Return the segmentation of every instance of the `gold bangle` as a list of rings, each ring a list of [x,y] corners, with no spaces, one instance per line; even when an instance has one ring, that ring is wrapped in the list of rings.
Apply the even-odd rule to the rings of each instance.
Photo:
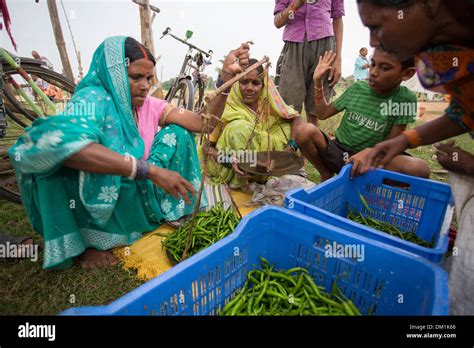
[[[420,135],[418,133],[415,129],[409,129],[411,130],[407,130],[402,133],[407,138],[409,146],[409,148],[415,148],[421,145],[422,144]]]

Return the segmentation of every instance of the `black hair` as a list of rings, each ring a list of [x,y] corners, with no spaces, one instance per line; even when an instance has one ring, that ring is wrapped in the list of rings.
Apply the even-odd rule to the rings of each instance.
[[[365,47],[362,47],[359,51],[360,55],[361,54],[363,50],[369,50]]]
[[[415,67],[415,58],[413,57],[410,58],[402,62],[400,62],[401,66],[401,69],[404,70]],[[377,46],[375,49],[380,51],[384,53],[388,53],[380,46]]]
[[[259,75],[259,77],[263,78],[264,69],[262,65],[256,69]],[[250,59],[249,60],[249,67],[254,65],[258,63],[258,60],[253,58],[252,58]]]
[[[414,4],[414,0],[357,0],[357,3],[364,2],[364,1],[373,3],[376,5],[383,7],[390,7],[399,8],[408,7]]]
[[[413,57],[401,62],[402,71],[410,68],[414,68],[415,66],[415,58]]]
[[[125,41],[125,56],[129,61],[131,63],[137,60],[145,58],[151,61],[155,67],[156,61],[149,49],[133,38],[128,36]]]

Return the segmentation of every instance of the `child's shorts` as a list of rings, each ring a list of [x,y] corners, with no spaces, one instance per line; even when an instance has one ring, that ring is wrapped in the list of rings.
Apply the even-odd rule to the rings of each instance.
[[[346,163],[349,158],[358,152],[349,147],[346,146],[337,141],[337,139],[331,140],[325,133],[321,131],[325,138],[327,143],[327,147],[326,150],[320,152],[320,157],[322,161],[329,170],[334,173],[338,173]],[[412,156],[404,151],[401,155],[410,156]]]
[[[337,139],[331,140],[325,133],[321,131],[324,136],[326,140],[327,146],[326,150],[320,152],[320,157],[322,161],[329,170],[334,173],[338,173],[346,163],[349,158],[357,152],[350,148],[338,142]]]

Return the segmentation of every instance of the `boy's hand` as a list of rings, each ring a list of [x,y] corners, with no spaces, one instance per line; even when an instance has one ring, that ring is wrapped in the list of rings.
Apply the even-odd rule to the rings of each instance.
[[[373,149],[371,148],[367,148],[357,153],[349,158],[346,163],[353,163],[350,175],[351,180],[352,179],[356,176],[364,174],[370,169],[371,165],[370,161],[369,160],[369,156],[371,152]]]
[[[333,69],[333,67],[332,66],[336,58],[336,53],[332,51],[326,51],[324,55],[319,57],[319,61],[313,75],[313,80],[316,81],[321,81],[325,75],[328,71]]]
[[[458,147],[455,147],[455,141],[451,141],[445,144],[435,144],[436,150],[437,148],[436,154],[438,162],[440,163],[442,167],[452,172],[467,175],[474,178],[474,156]]]

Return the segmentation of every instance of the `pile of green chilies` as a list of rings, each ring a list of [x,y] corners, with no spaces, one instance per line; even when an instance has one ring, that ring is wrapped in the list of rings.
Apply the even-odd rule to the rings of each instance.
[[[310,316],[349,316],[361,315],[356,306],[335,286],[331,294],[324,292],[324,288],[316,285],[306,269],[298,267],[283,271],[276,271],[267,260],[261,258],[262,265],[261,269],[252,270],[248,272],[246,281],[242,289],[223,309],[219,314],[225,316],[234,316],[238,315],[251,316],[295,316],[299,315]]]
[[[397,227],[385,222],[381,222],[377,220],[370,217],[365,217],[361,214],[356,214],[350,211],[347,218],[353,221],[375,229],[379,231],[387,233],[395,237],[401,238],[403,240],[414,243],[421,246],[429,248],[433,248],[433,243],[427,242],[420,238],[414,233],[410,232],[401,232]]]
[[[387,233],[395,237],[401,238],[403,240],[414,243],[423,247],[433,248],[435,242],[428,242],[418,237],[415,233],[409,232],[401,232],[397,227],[392,225],[388,223],[379,221],[368,216],[364,217],[361,213],[357,214],[353,212],[348,207],[349,213],[347,218],[353,221],[375,229],[382,232]],[[370,212],[372,211],[369,207],[363,195],[359,191],[359,197],[366,209]]]
[[[188,251],[188,257],[213,244],[232,233],[240,221],[239,217],[234,213],[233,209],[224,209],[223,205],[220,203],[213,207],[210,211],[197,213],[190,239],[190,245]],[[172,256],[175,261],[180,262],[185,247],[186,237],[192,222],[190,219],[182,226],[167,235],[162,241],[162,245],[168,253]]]

